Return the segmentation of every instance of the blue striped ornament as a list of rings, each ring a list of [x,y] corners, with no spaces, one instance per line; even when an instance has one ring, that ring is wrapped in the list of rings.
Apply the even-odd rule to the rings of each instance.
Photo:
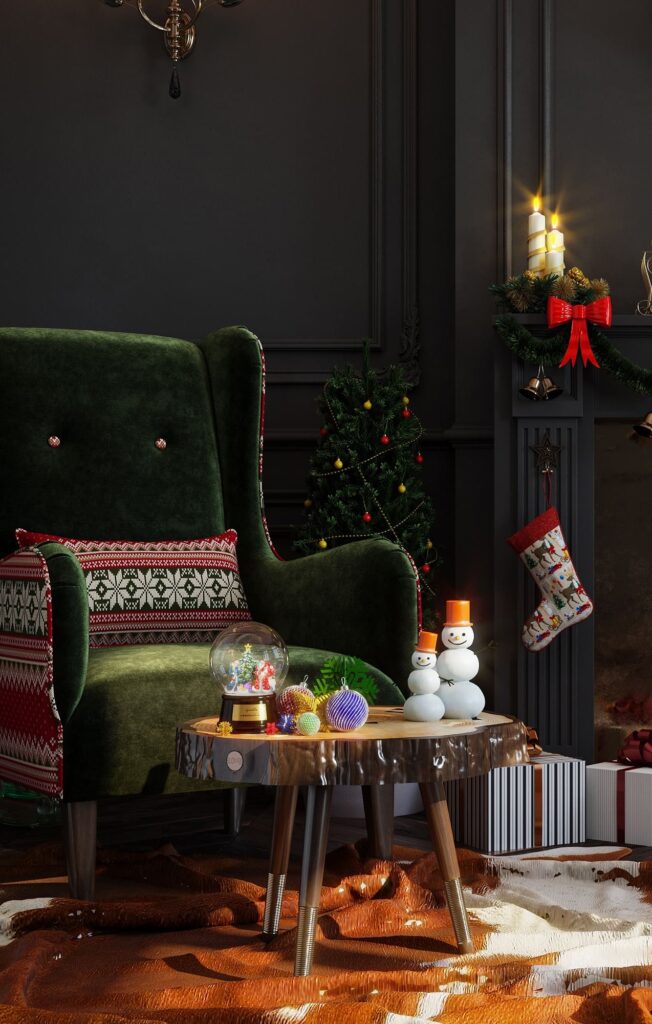
[[[356,691],[344,687],[331,695],[326,704],[326,717],[330,726],[337,731],[353,731],[364,725],[368,717],[369,711],[369,706],[364,696]]]

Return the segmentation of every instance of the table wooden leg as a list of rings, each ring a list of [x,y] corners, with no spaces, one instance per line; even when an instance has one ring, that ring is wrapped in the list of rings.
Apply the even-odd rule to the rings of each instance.
[[[310,974],[313,960],[315,932],[318,914],[327,844],[329,818],[332,798],[332,786],[310,785],[308,789],[301,880],[294,975],[299,976],[306,976]]]
[[[272,938],[278,933],[282,902],[290,854],[298,791],[297,786],[278,786],[276,792],[270,864],[268,876],[262,938],[266,941]]]
[[[433,845],[443,880],[447,903],[460,953],[470,953],[474,951],[461,884],[459,867],[443,784],[439,781],[419,784]]]
[[[380,859],[391,860],[392,855],[394,820],[394,785],[390,783],[381,785],[362,785],[362,791],[370,856]]]

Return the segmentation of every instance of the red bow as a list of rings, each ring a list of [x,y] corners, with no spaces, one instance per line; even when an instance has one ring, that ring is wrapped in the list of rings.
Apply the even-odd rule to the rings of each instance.
[[[606,296],[586,305],[579,304],[573,305],[563,300],[550,296],[547,303],[547,313],[548,327],[553,328],[571,320],[571,331],[567,348],[563,358],[559,365],[563,367],[568,362],[575,366],[579,350],[585,367],[589,363],[599,368],[599,364],[592,350],[587,329],[587,320],[600,326],[610,327],[612,322],[612,309],[610,297]]]
[[[632,732],[626,739],[622,748],[618,754],[618,760],[622,763],[640,766],[652,766],[652,730],[648,729],[643,729]]]

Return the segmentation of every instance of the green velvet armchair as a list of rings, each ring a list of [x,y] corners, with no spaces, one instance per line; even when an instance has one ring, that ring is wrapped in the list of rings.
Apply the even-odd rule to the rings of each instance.
[[[290,646],[290,681],[313,675],[329,652],[353,654],[368,662],[379,686],[379,703],[403,703],[399,684],[405,678],[418,628],[417,582],[411,562],[400,548],[386,540],[367,540],[286,562],[278,557],[271,546],[261,505],[263,361],[259,339],[242,327],[220,329],[198,344],[169,338],[53,329],[0,329],[0,464],[2,475],[0,510],[0,559],[14,552],[16,527],[71,537],[111,540],[173,540],[207,536],[233,527],[238,533],[238,561],[252,617],[277,629]],[[167,793],[201,787],[174,771],[175,725],[182,720],[218,712],[218,695],[208,668],[208,644],[132,646],[88,650],[88,600],[83,573],[73,553],[50,541],[39,548],[47,564],[51,589],[53,679],[51,701],[60,722],[69,876],[74,894],[87,898],[93,893],[96,801],[104,796]],[[21,693],[14,688],[0,648],[0,778],[34,778],[11,768],[28,755],[16,739],[21,727]],[[5,616],[3,637],[10,644],[11,625]],[[154,441],[165,438],[164,451]]]

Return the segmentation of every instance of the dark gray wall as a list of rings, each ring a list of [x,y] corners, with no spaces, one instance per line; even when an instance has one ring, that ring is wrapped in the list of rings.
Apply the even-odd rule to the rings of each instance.
[[[528,206],[533,193],[541,188],[551,208],[559,206],[567,245],[566,266],[579,265],[592,276],[605,276],[611,283],[616,318],[610,336],[628,357],[649,365],[652,322],[630,315],[643,292],[639,269],[642,250],[649,246],[652,218],[645,171],[650,145],[642,128],[649,71],[647,45],[652,25],[650,6],[631,0],[615,5],[606,0],[581,0],[563,5],[557,0],[498,0],[492,5],[498,25],[496,79],[485,78],[487,88],[496,88],[496,144],[494,160],[498,199],[496,278],[525,269]],[[519,398],[518,390],[534,370],[510,358],[495,340],[495,541],[496,703],[536,724],[546,748],[593,758],[594,635],[604,617],[599,614],[564,634],[540,654],[526,654],[519,643],[520,625],[539,599],[521,564],[503,542],[506,536],[544,508],[543,487],[529,445],[539,443],[546,429],[562,448],[553,497],[579,574],[592,596],[601,552],[594,546],[594,416],[640,418],[649,401],[626,390],[600,371],[553,371],[553,375],[565,389],[564,397],[541,407]],[[484,223],[489,233],[494,223],[487,215]],[[640,461],[641,484],[646,470]],[[623,432],[622,446],[630,445]]]
[[[378,364],[402,358],[421,383],[414,403],[428,430],[426,467],[440,517],[437,538],[452,573],[453,448],[444,433],[452,421],[454,274],[453,4],[418,0],[354,0],[344,5],[305,0],[249,0],[230,12],[215,5],[201,15],[196,51],[182,67],[182,99],[173,103],[166,94],[170,70],[159,37],[130,6],[112,10],[101,0],[20,0],[11,33],[0,40],[5,91],[2,118],[3,243],[0,258],[0,293],[3,323],[123,330],[197,337],[222,324],[245,323],[260,336],[266,348],[269,378],[265,480],[273,535],[282,548],[290,542],[290,524],[300,519],[307,461],[319,427],[314,401],[333,363],[357,357],[359,339],[371,334]]]
[[[513,436],[498,434],[494,463],[494,411],[511,408],[512,371],[497,349],[487,285],[503,276],[510,256],[516,271],[524,266],[527,198],[539,183],[547,139],[550,188],[560,196],[569,260],[612,280],[616,312],[629,312],[640,293],[638,264],[652,233],[648,177],[647,101],[652,10],[639,0],[606,0],[437,0],[351,0],[345,5],[306,0],[248,0],[230,12],[215,6],[202,15],[196,52],[182,70],[183,98],[175,104],[167,96],[169,69],[157,36],[131,8],[111,9],[100,0],[21,0],[0,40],[5,95],[2,113],[3,244],[0,259],[0,295],[4,323],[111,328],[195,337],[223,323],[246,323],[261,336],[267,350],[270,383],[265,481],[273,533],[283,548],[300,513],[305,468],[319,426],[314,401],[332,364],[355,356],[356,338],[372,333],[379,363],[405,355],[412,370],[418,341],[420,383],[414,402],[427,427],[426,469],[440,519],[436,535],[447,563],[440,590],[472,598],[481,646],[495,636],[506,651],[515,645],[513,622],[501,604],[520,569],[501,539],[519,525],[515,497],[494,503],[494,470],[516,459]],[[512,132],[505,137],[503,22],[512,10]],[[549,104],[542,97],[541,15],[552,11]],[[495,703],[513,709],[515,681],[508,657],[498,673]],[[510,222],[503,220],[504,154],[511,155]],[[490,656],[485,651],[483,684],[490,688]]]

